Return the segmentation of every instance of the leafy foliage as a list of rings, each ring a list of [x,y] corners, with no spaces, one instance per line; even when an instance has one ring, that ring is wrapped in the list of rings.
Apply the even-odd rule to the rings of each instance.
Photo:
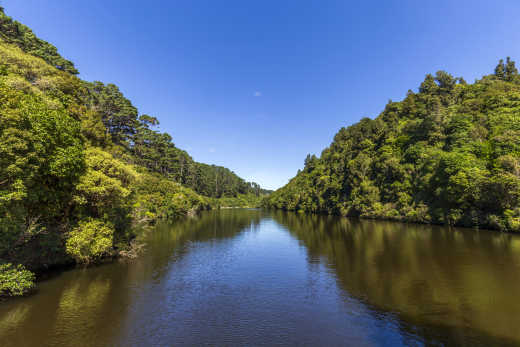
[[[281,209],[399,220],[414,222],[486,227],[519,232],[520,204],[520,77],[513,61],[508,58],[505,64],[501,59],[493,75],[486,76],[471,85],[442,71],[426,76],[417,93],[410,91],[402,102],[388,102],[384,111],[375,119],[366,118],[347,128],[343,128],[336,134],[332,143],[319,157],[308,155],[304,169],[284,187],[269,196],[264,202],[266,206]]]
[[[130,225],[129,219],[132,207],[131,205],[133,190],[132,186],[138,178],[137,172],[131,166],[116,159],[109,153],[104,151],[99,148],[88,148],[86,151],[86,160],[87,170],[81,177],[75,188],[74,199],[77,214],[81,216],[99,218],[115,223],[119,230],[126,228]]]
[[[79,122],[70,117],[63,108],[49,105],[39,96],[22,92],[7,86],[0,81],[0,236],[1,240],[0,249],[4,251],[25,242],[37,228],[32,222],[38,219],[52,224],[58,220],[72,199],[72,190],[84,171],[83,141],[80,136]]]
[[[100,220],[89,218],[88,220],[80,222],[70,233],[66,243],[66,250],[77,262],[84,263],[88,263],[107,254],[112,250],[114,230],[112,226]]]
[[[214,205],[212,199],[199,195],[192,190],[165,178],[157,174],[143,174],[142,178],[136,187],[138,195],[137,201],[134,206],[134,211],[137,221],[161,219],[171,219],[182,216],[190,215],[202,210],[209,209]]]
[[[0,296],[21,296],[26,294],[33,290],[35,286],[34,281],[36,276],[31,272],[27,270],[21,265],[14,266],[10,263],[6,264],[0,264]]]
[[[265,193],[257,195],[253,193],[249,193],[247,194],[242,194],[235,197],[223,197],[217,200],[217,204],[218,204],[220,208],[226,208],[243,207],[252,208],[261,207],[262,201],[269,193]]]

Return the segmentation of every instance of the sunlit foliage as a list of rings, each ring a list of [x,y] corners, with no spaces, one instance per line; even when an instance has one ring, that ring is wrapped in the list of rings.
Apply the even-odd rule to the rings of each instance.
[[[69,234],[66,244],[66,250],[75,260],[81,263],[88,263],[96,259],[109,254],[112,249],[114,229],[111,225],[99,220],[90,218],[85,221],[80,222]]]
[[[19,296],[24,295],[28,293],[34,289],[35,283],[34,285],[35,276],[33,273],[27,270],[21,265],[14,266],[10,263],[5,264],[0,264],[0,296]]]

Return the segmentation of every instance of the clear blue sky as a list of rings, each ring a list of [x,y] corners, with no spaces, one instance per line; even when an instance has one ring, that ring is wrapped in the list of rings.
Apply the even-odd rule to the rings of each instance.
[[[520,0],[484,1],[326,1],[215,1],[211,0],[159,1],[100,0],[78,1],[5,0],[0,2],[9,15],[29,26],[42,38],[56,45],[63,56],[74,61],[82,79],[116,83],[141,112],[156,116],[161,122],[161,130],[171,134],[177,146],[186,150],[198,161],[226,166],[248,180],[254,180],[268,188],[276,188],[285,184],[302,166],[307,153],[320,154],[340,128],[351,124],[366,116],[375,117],[389,100],[401,100],[408,89],[416,89],[426,73],[445,70],[470,82],[492,71],[499,58],[507,56],[520,60]]]

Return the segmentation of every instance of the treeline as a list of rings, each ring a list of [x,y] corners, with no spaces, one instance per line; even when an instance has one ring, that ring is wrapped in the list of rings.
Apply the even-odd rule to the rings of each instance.
[[[93,132],[89,134],[96,144],[100,146],[107,146],[111,144],[117,144],[128,150],[126,160],[132,163],[146,168],[194,190],[201,195],[217,198],[226,197],[235,197],[241,194],[253,194],[257,196],[266,195],[269,191],[262,189],[257,183],[247,182],[225,167],[205,164],[196,162],[184,151],[176,147],[171,136],[166,133],[162,133],[154,129],[159,125],[159,119],[145,114],[139,115],[138,111],[114,84],[105,84],[97,81],[92,83],[84,82],[87,93],[86,102],[87,107],[97,112],[104,127],[99,129],[105,134]]]
[[[366,118],[347,128],[343,128],[336,134],[332,143],[319,157],[307,155],[304,167],[288,184],[265,199],[264,206],[290,210],[417,222],[480,227],[509,231],[520,231],[520,76],[513,60],[499,61],[494,73],[470,84],[443,71],[427,75],[416,93],[409,90],[403,101],[388,103],[382,113],[375,119]]]
[[[71,63],[61,57],[54,46],[37,38],[29,28],[11,19],[0,8],[0,295],[23,294],[32,288],[33,275],[23,267],[36,270],[73,261],[87,263],[125,252],[131,254],[136,224],[153,222],[157,219],[184,216],[204,209],[237,204],[256,205],[266,192],[256,184],[246,182],[226,168],[197,163],[185,152],[175,146],[170,135],[156,131],[158,119],[140,113],[114,84],[83,81],[76,77],[77,71]]]
[[[195,162],[186,152],[174,146],[170,134],[157,132],[152,128],[160,123],[156,118],[141,114],[138,126],[133,129],[130,146],[134,163],[145,167],[154,172],[159,173],[194,190],[198,193],[207,196],[216,198],[227,197],[235,197],[241,194],[253,194],[257,196],[268,194],[269,191],[262,189],[256,182],[247,182],[225,167]]]

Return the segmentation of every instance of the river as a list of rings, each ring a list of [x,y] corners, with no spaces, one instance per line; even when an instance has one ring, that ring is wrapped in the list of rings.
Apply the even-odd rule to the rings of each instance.
[[[63,271],[40,283],[34,296],[0,302],[0,346],[80,346],[263,345],[375,346],[380,345],[520,345],[520,236],[489,231],[394,223],[251,209],[234,209],[206,212],[197,217],[159,226],[145,236],[146,248],[141,257],[85,269]]]

